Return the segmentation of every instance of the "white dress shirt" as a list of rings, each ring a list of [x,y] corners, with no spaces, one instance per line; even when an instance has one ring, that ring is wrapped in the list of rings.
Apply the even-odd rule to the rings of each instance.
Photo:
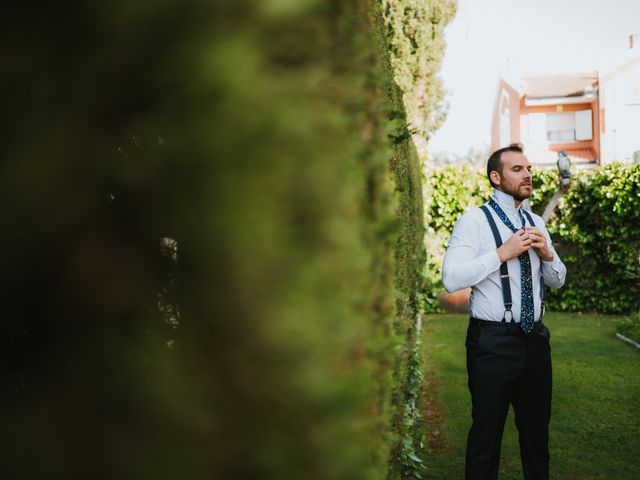
[[[461,217],[454,227],[443,262],[442,277],[445,289],[451,292],[470,287],[472,291],[470,299],[470,315],[475,318],[494,321],[501,321],[505,311],[499,270],[500,262],[494,238],[486,216],[478,207]],[[537,322],[541,315],[541,288],[540,279],[541,271],[546,285],[553,288],[559,288],[564,284],[566,276],[566,268],[554,249],[548,232],[541,217],[529,211],[537,228],[544,234],[549,248],[553,254],[552,261],[542,261],[533,248],[528,250],[531,263],[534,304],[534,317]],[[516,257],[507,261],[513,306],[512,305],[513,320],[520,323],[521,307],[520,261]],[[519,209],[515,207],[514,197],[495,189],[493,197],[517,229],[522,226]],[[513,233],[502,221],[492,209],[488,207],[495,221],[504,244]],[[507,321],[511,321],[508,314]]]

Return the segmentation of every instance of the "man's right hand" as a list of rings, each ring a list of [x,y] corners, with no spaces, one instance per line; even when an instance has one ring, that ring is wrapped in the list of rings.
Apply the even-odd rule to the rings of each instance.
[[[512,258],[516,257],[530,249],[532,242],[527,232],[522,229],[518,229],[505,243],[499,247],[496,251],[500,259],[500,262],[503,263]]]

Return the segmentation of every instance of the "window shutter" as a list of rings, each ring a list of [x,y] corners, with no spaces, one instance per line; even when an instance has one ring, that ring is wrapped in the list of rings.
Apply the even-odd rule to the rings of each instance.
[[[583,110],[575,112],[575,122],[576,140],[592,140],[592,114],[591,110]]]

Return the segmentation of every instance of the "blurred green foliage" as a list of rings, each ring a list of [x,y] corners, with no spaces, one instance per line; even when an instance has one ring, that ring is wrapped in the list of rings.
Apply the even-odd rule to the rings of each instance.
[[[1,325],[3,446],[0,461],[2,478],[44,478],[229,479],[236,478],[379,479],[413,475],[418,464],[405,461],[421,441],[414,410],[422,367],[415,338],[425,259],[420,166],[409,140],[400,90],[393,81],[388,53],[389,32],[381,15],[382,3],[369,0],[173,0],[114,2],[12,2],[2,10],[0,84],[3,88],[2,201],[4,319]],[[433,20],[429,32],[444,27]]]
[[[482,205],[492,192],[491,186],[479,167],[468,163],[461,163],[445,166],[426,168],[426,179],[424,183],[425,213],[425,243],[427,251],[427,261],[425,265],[425,275],[428,287],[424,294],[425,308],[428,312],[439,311],[437,297],[443,290],[441,278],[441,266],[447,244],[455,223],[462,214],[474,207]]]
[[[559,214],[552,224],[550,230],[557,238],[571,281],[570,287],[550,294],[552,304],[564,310],[575,311],[579,310],[612,313],[630,313],[640,306],[640,184],[640,164],[628,165],[617,163],[598,169],[581,172],[577,181],[568,194],[562,197],[558,210]]]
[[[611,164],[605,167],[574,172],[570,190],[563,195],[547,225],[557,250],[568,268],[567,283],[559,290],[548,289],[547,305],[552,309],[566,311],[589,311],[607,313],[628,313],[637,308],[640,297],[640,263],[638,259],[640,252],[640,165]],[[429,308],[435,311],[437,295],[441,292],[441,263],[453,225],[464,212],[485,202],[492,190],[486,177],[486,171],[474,166],[462,164],[431,169],[425,182],[428,280],[429,287],[425,295]],[[553,170],[534,170],[534,192],[531,199],[533,209],[540,216],[557,188],[557,172]]]

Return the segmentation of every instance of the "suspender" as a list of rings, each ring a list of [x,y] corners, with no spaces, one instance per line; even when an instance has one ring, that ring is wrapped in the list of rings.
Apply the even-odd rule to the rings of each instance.
[[[503,302],[505,307],[505,311],[503,315],[502,322],[506,321],[507,311],[511,316],[511,321],[513,321],[513,313],[511,309],[513,305],[508,272],[507,262],[505,262],[500,265],[500,277],[502,288]],[[489,224],[496,244],[496,248],[499,248],[503,243],[498,229],[496,223],[487,206],[483,205],[481,208],[487,218]]]
[[[500,265],[500,277],[502,289],[503,301],[505,307],[505,311],[502,320],[504,323],[508,312],[511,316],[511,322],[513,319],[512,304],[513,306],[507,263],[506,261]],[[496,248],[499,248],[503,243],[497,226],[495,221],[487,206],[482,204],[481,208],[487,219],[493,235],[496,244]],[[545,294],[545,290],[544,281],[541,274],[541,282],[540,286],[541,296],[541,319],[545,312],[544,300]],[[531,226],[536,226],[529,212],[525,209],[521,209]]]

